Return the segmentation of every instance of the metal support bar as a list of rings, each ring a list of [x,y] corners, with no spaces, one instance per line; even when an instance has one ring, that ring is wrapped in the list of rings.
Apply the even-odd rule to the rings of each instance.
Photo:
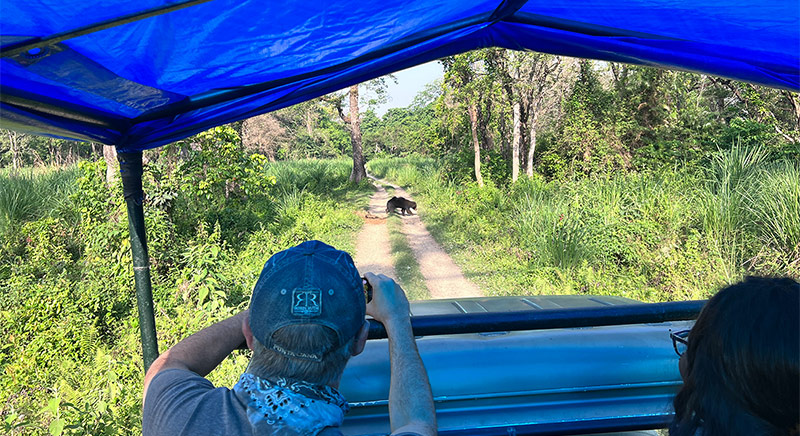
[[[142,151],[130,153],[118,153],[123,192],[127,207],[134,273],[144,365],[145,373],[158,355],[158,349],[155,324],[151,284],[149,258],[147,248],[143,208],[143,201],[142,176],[143,172],[142,157]]]
[[[12,56],[28,50],[58,43],[70,39],[129,23],[160,15],[210,1],[211,0],[188,0],[181,2],[177,2],[145,10],[132,13],[73,29],[42,37],[36,37],[30,38],[10,44],[0,48],[0,56],[4,58]]]
[[[662,322],[695,319],[706,302],[705,300],[679,302],[649,303],[600,307],[517,311],[512,312],[466,313],[439,315],[411,316],[412,331],[418,336],[528,330],[584,327]],[[375,320],[370,320],[369,339],[387,338],[384,326]]]

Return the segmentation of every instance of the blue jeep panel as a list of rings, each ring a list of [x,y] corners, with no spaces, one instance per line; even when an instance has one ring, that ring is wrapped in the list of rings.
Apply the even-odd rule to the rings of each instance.
[[[618,428],[639,422],[667,423],[671,417],[671,401],[681,384],[677,356],[672,347],[669,331],[689,328],[691,321],[653,324],[422,337],[416,341],[430,378],[437,409],[437,418],[441,434],[477,434],[508,434],[511,427],[518,434],[536,434],[546,430],[584,429],[607,425]],[[364,353],[353,358],[345,370],[340,389],[353,406],[345,421],[344,433],[350,435],[389,433],[387,404],[390,376],[387,340],[373,340],[368,342]],[[538,296],[424,301],[412,303],[412,314],[452,313],[451,309],[490,305],[492,310],[545,310],[555,308],[638,303],[621,297]],[[541,309],[534,308],[526,301],[534,301]]]

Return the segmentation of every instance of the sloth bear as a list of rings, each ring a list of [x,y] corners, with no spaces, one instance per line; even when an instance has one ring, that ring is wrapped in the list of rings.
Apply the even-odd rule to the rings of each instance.
[[[401,208],[402,215],[407,215],[405,213],[412,214],[411,209],[416,209],[417,205],[416,202],[408,200],[402,197],[392,197],[387,203],[386,212],[388,213],[395,212],[395,209]]]

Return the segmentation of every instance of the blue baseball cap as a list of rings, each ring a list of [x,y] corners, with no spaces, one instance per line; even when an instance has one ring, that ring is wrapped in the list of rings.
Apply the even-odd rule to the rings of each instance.
[[[251,297],[249,322],[253,335],[261,344],[286,356],[316,361],[321,361],[326,354],[342,346],[355,336],[364,323],[366,306],[362,280],[349,254],[316,240],[311,240],[274,254],[266,263],[255,286]],[[338,341],[327,348],[312,352],[287,350],[273,342],[273,334],[283,327],[298,324],[318,324],[329,328],[336,332]]]

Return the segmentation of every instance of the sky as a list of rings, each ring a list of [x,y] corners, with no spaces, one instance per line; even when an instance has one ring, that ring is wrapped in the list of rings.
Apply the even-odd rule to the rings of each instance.
[[[443,66],[437,61],[434,61],[394,73],[397,80],[397,85],[391,81],[387,81],[390,101],[377,107],[376,112],[379,116],[383,116],[388,109],[398,107],[406,107],[411,104],[417,93],[423,89],[425,85],[435,80],[443,77]]]

